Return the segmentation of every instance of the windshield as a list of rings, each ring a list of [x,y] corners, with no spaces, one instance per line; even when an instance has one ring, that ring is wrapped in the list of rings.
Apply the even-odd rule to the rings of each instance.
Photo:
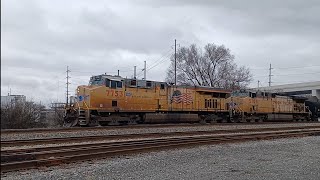
[[[104,82],[102,77],[100,76],[94,76],[90,78],[90,80],[89,85],[104,85]]]

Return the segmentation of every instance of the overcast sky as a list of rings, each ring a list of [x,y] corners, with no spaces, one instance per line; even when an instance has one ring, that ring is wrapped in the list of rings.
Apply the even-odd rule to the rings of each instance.
[[[11,88],[11,94],[24,94],[29,99],[45,102],[56,101],[65,101],[65,72],[68,65],[70,69],[71,83],[70,87],[73,95],[76,85],[87,84],[91,75],[97,75],[102,73],[117,74],[118,69],[122,77],[131,77],[133,73],[133,66],[137,66],[139,78],[143,76],[142,70],[144,61],[147,61],[147,79],[163,81],[168,67],[170,63],[169,56],[173,51],[174,38],[181,47],[194,43],[202,47],[207,43],[224,44],[235,56],[235,61],[240,65],[244,65],[250,68],[254,78],[251,87],[256,86],[259,79],[262,86],[268,86],[268,67],[272,64],[273,84],[283,84],[299,82],[320,81],[320,1],[316,0],[279,0],[258,1],[254,0],[198,1],[189,0],[179,1],[164,0],[154,1],[149,0],[141,1],[130,0],[126,1],[76,0],[1,0],[1,95],[6,95]]]

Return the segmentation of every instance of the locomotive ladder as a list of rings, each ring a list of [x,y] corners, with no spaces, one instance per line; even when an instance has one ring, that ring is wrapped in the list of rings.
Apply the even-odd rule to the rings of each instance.
[[[233,122],[234,118],[233,119],[235,113],[236,114],[241,114],[241,120],[243,123],[244,119],[244,112],[239,106],[235,106],[237,107],[234,107],[231,109],[230,110],[229,114],[230,112],[230,121]],[[233,112],[234,109],[234,114]]]
[[[84,126],[87,125],[86,116],[86,111],[82,109],[79,109],[79,114],[78,118],[79,120],[79,124],[80,126]],[[85,105],[88,110],[88,107],[85,101],[84,103]]]
[[[79,125],[83,126],[86,125],[86,121],[85,110],[81,110],[83,109],[79,110],[79,118],[78,116],[79,121]]]

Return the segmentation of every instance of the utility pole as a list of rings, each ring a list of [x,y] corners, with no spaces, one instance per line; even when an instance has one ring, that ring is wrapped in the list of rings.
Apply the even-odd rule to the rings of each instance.
[[[175,40],[175,53],[174,57],[175,61],[175,85],[176,87],[176,82],[177,84],[176,79],[176,38]]]
[[[136,66],[134,66],[134,79],[136,79]]]
[[[118,71],[118,77],[119,75],[119,69]]]
[[[270,62],[269,73],[269,88],[271,85],[271,76],[273,76],[271,72],[272,68],[273,69],[271,65],[271,64]]]
[[[258,90],[259,92],[259,87],[260,81],[258,79]]]
[[[60,86],[59,81],[58,79],[58,87],[57,94],[57,98],[56,102],[58,102],[59,96],[59,90]]]
[[[66,93],[66,106],[68,106],[68,102],[69,98],[68,100],[69,94],[69,83],[70,85],[69,81],[69,77],[70,79],[69,74],[70,71],[67,65],[67,72],[66,70],[67,76],[66,75],[67,82],[66,83],[67,87],[66,85],[67,88]]]
[[[146,61],[144,61],[144,79],[146,82]]]

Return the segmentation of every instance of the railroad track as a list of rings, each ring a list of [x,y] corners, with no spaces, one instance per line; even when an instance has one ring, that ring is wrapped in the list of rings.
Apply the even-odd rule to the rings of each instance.
[[[11,150],[5,151],[1,151],[1,172],[13,171],[23,169],[36,168],[40,166],[45,166],[60,165],[58,164],[92,159],[105,158],[121,155],[124,155],[149,151],[195,146],[207,144],[212,144],[243,141],[268,139],[303,136],[316,135],[320,135],[320,127],[313,127],[304,129],[288,130],[241,133],[213,134],[197,136],[174,137],[126,141],[101,143],[82,144],[61,146],[36,148],[22,149]]]
[[[198,131],[176,132],[153,133],[133,134],[112,135],[88,136],[79,136],[75,137],[57,138],[45,138],[37,139],[17,140],[13,140],[1,141],[1,147],[20,146],[33,145],[56,144],[69,142],[67,143],[77,143],[107,140],[120,140],[129,139],[150,138],[154,138],[165,137],[178,136],[199,135],[203,135],[223,133],[232,133],[255,132],[272,131],[287,130],[295,130],[315,128],[320,126],[303,126],[301,127],[291,127],[269,128],[262,128],[240,129],[222,130],[202,131]]]
[[[47,128],[43,128],[23,129],[15,129],[1,130],[1,134],[4,135],[8,134],[27,133],[42,133],[63,132],[67,132],[88,131],[104,130],[131,129],[135,129],[156,128],[167,128],[182,127],[186,127],[207,126],[220,126],[241,125],[250,125],[255,126],[253,125],[274,124],[319,124],[319,122],[309,121],[304,121],[300,122],[270,122],[242,123],[226,123],[204,124],[195,123],[173,124],[140,124],[134,125],[114,126],[110,126],[88,127],[83,127],[61,128],[55,128],[51,129]]]

